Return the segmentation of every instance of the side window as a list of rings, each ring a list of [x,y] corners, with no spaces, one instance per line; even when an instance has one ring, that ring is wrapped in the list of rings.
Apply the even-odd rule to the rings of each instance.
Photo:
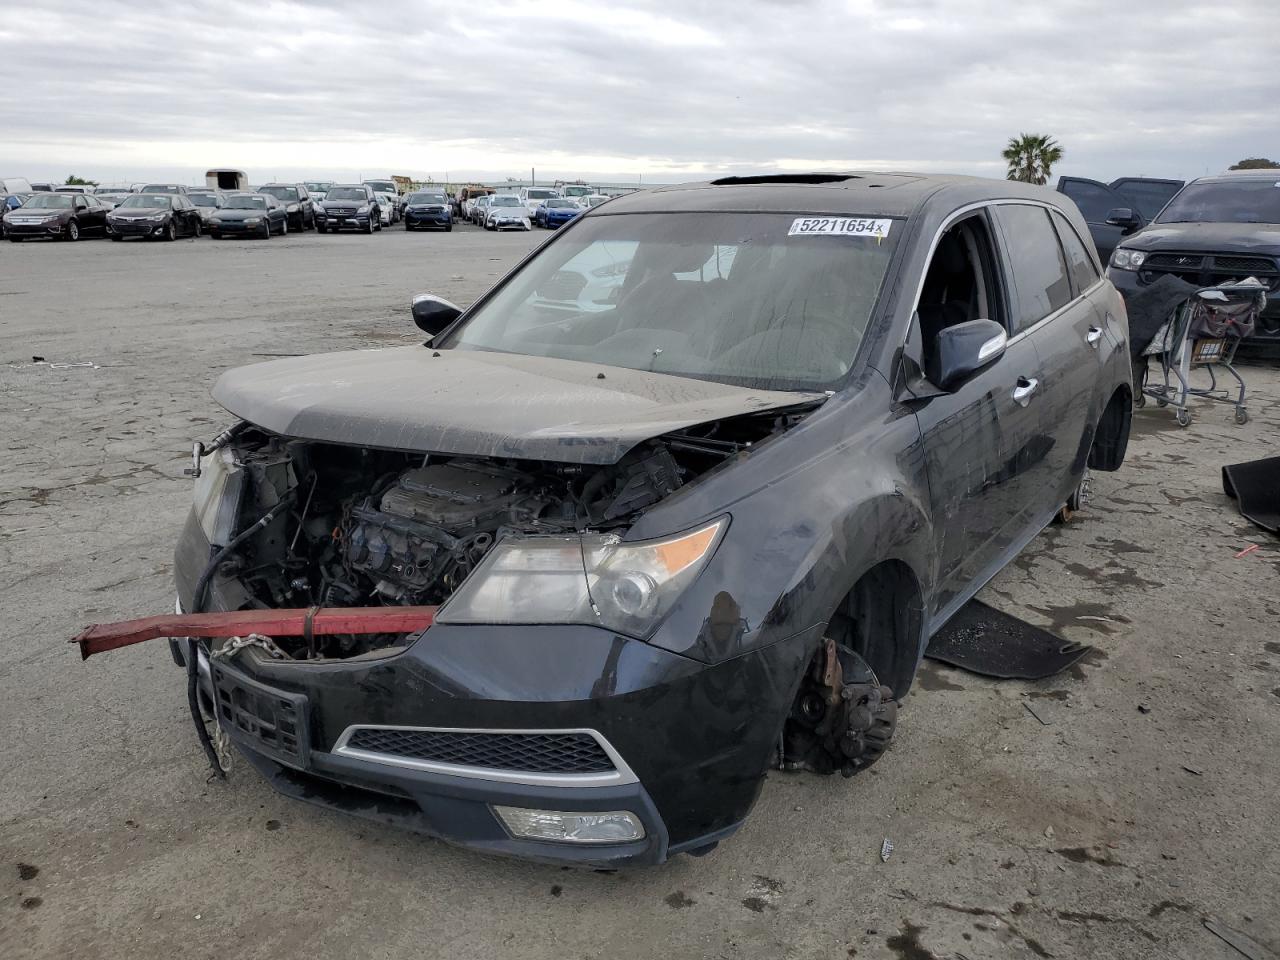
[[[1066,256],[1069,270],[1076,292],[1079,293],[1091,287],[1100,277],[1096,265],[1071,223],[1061,214],[1055,211],[1053,215],[1053,219]]]
[[[999,204],[994,209],[1003,237],[1009,271],[1009,279],[1016,293],[1016,302],[1011,313],[1010,335],[1028,328],[1067,304],[1072,298],[1071,287],[1061,248],[1046,208],[1024,204]]]
[[[83,199],[77,198],[75,202],[75,210],[88,210],[88,203]]]
[[[950,226],[938,241],[926,271],[916,312],[921,335],[926,370],[931,369],[938,333],[945,328],[973,320],[988,319],[1002,324],[1006,322],[1003,299],[995,268],[996,260],[985,213],[976,213]]]
[[[1113,191],[1103,185],[1084,180],[1066,180],[1062,185],[1062,192],[1076,203],[1086,220],[1091,223],[1104,223],[1110,209],[1128,205],[1123,199]]]

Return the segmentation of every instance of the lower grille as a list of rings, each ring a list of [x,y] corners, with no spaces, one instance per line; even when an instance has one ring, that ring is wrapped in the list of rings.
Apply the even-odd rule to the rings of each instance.
[[[589,733],[518,733],[439,731],[363,727],[354,729],[345,741],[344,748],[412,760],[459,766],[527,773],[562,774],[587,774],[612,772],[616,768],[599,742]]]

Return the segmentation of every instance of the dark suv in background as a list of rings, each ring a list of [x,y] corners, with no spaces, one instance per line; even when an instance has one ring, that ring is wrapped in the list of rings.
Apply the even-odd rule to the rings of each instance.
[[[307,188],[302,183],[269,183],[258,188],[256,192],[274,197],[285,208],[290,229],[301,231],[315,227],[316,223],[314,202]]]
[[[1134,177],[1123,177],[1106,184],[1090,179],[1075,177],[1061,177],[1056,189],[1073,200],[1084,217],[1101,260],[1106,264],[1119,240],[1151,222],[1185,183],[1181,180]]]
[[[1149,226],[1123,237],[1110,256],[1108,277],[1121,292],[1130,296],[1168,273],[1201,287],[1254,277],[1267,286],[1269,302],[1253,334],[1240,348],[1256,355],[1280,356],[1280,171],[1250,170],[1200,178],[1184,186]]]

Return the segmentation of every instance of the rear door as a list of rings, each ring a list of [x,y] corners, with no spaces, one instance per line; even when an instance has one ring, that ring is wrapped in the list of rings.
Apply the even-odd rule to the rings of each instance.
[[[1095,344],[1101,336],[1101,328],[1086,289],[1077,289],[1049,208],[1025,203],[1004,203],[994,208],[1014,298],[1012,312],[1017,330],[1013,340],[1025,339],[1033,345],[1040,361],[1040,375],[1026,408],[1031,414],[1011,460],[1018,477],[1018,507],[1021,512],[1021,530],[1013,533],[1013,540],[1024,542],[1046,523],[1067,498],[1083,470],[1088,450],[1081,439],[1087,435],[1099,362]],[[1078,237],[1072,251],[1077,258],[1083,255],[1091,271],[1096,269]]]
[[[1147,222],[1132,200],[1111,187],[1094,180],[1071,177],[1063,177],[1058,180],[1057,190],[1073,200],[1085,218],[1100,259],[1104,264],[1108,262],[1113,251],[1123,237],[1135,230],[1106,224],[1108,213],[1115,208],[1129,207],[1142,220],[1139,228]]]

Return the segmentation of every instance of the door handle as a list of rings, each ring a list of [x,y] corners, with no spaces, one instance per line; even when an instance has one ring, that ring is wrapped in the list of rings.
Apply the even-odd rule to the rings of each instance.
[[[1099,342],[1102,336],[1102,331],[1099,327],[1093,326],[1089,326],[1086,338],[1086,342],[1096,349]]]
[[[1038,380],[1034,378],[1019,377],[1016,386],[1012,393],[1012,399],[1020,405],[1024,407],[1028,405],[1032,396],[1038,387]]]

